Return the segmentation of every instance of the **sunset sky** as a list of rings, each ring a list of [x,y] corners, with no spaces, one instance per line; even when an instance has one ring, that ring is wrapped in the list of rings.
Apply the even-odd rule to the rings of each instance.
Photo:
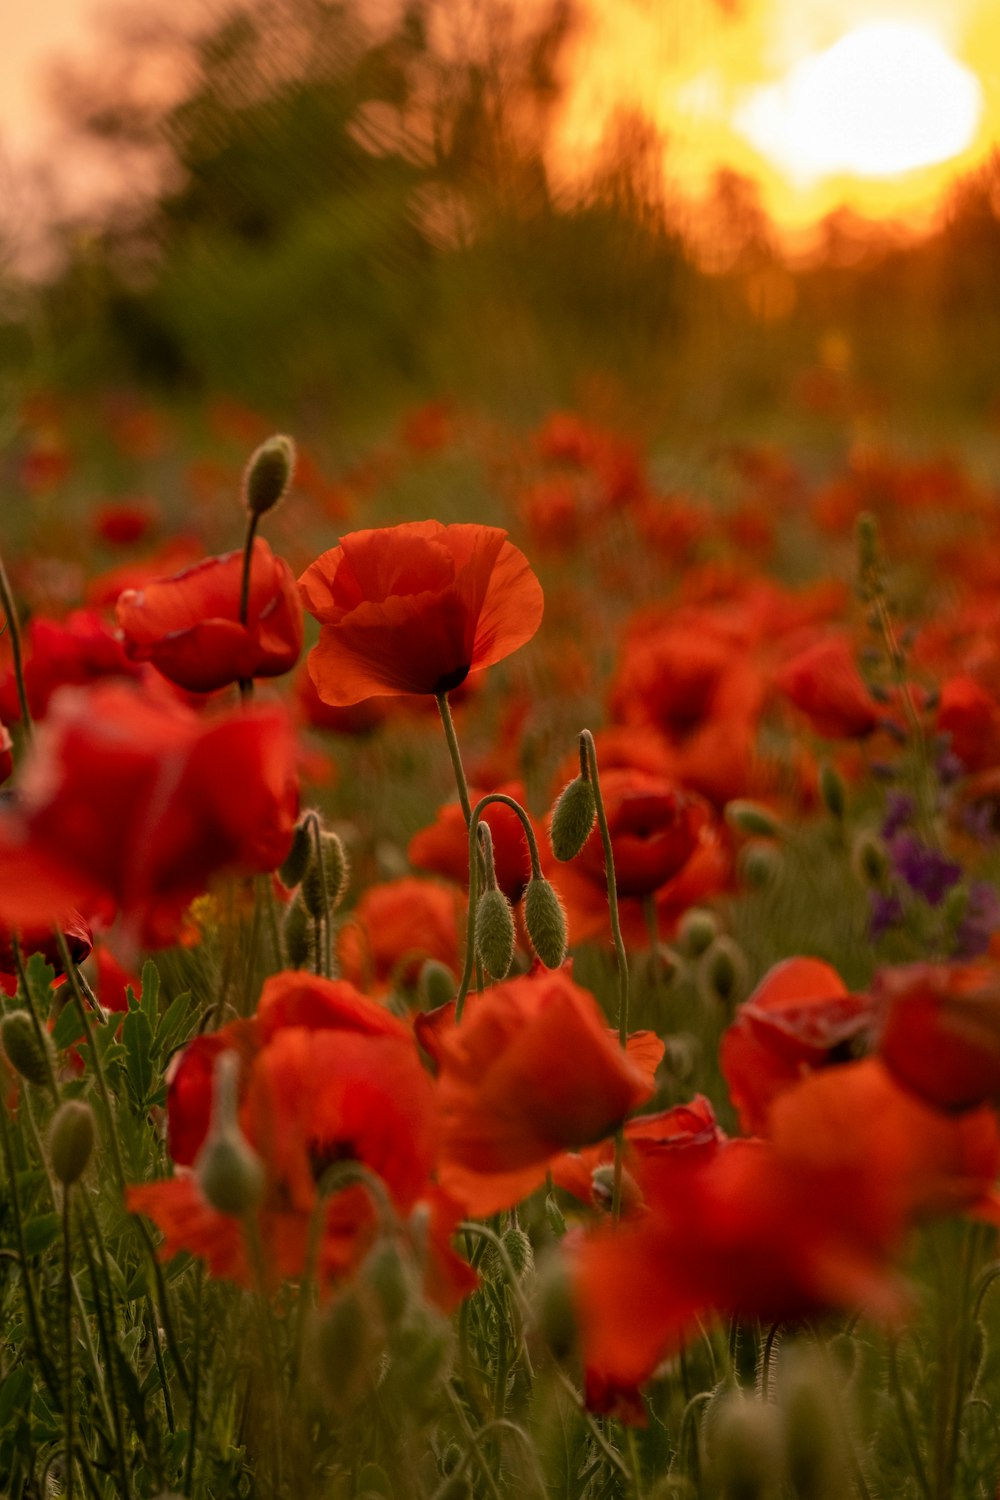
[[[575,38],[569,59],[570,93],[558,128],[556,166],[564,173],[589,160],[614,109],[639,105],[667,138],[666,180],[683,194],[697,196],[719,166],[732,166],[759,182],[766,205],[780,225],[793,234],[842,201],[869,215],[922,222],[954,175],[984,157],[1000,137],[1000,7],[995,0],[729,0],[588,0],[588,21]],[[45,77],[49,58],[93,48],[102,7],[93,0],[32,0],[29,6],[0,5],[0,138],[10,159],[47,150]],[[197,15],[200,0],[184,0]]]

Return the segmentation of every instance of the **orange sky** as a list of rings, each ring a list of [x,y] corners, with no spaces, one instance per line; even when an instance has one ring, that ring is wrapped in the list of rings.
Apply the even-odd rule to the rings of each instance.
[[[557,170],[569,177],[591,159],[609,115],[620,106],[639,105],[668,139],[666,180],[683,194],[696,197],[719,166],[728,165],[757,179],[771,215],[792,234],[841,201],[870,215],[920,221],[954,175],[982,158],[1000,137],[1000,0],[732,0],[728,11],[714,0],[588,0],[589,19],[573,42],[568,71],[573,84],[558,132]],[[917,29],[918,49],[896,60],[886,56],[887,77],[921,88],[912,132],[937,129],[947,158],[931,166],[869,176],[831,166],[849,128],[862,140],[875,136],[862,119],[873,93],[849,98],[841,74],[818,72],[815,61],[858,28],[875,22],[904,23]],[[32,0],[22,5],[0,0],[0,140],[9,159],[46,149],[45,65],[50,55],[84,50],[97,33],[92,19],[114,6],[110,0]],[[918,47],[932,48],[944,70],[916,79],[923,60]],[[976,117],[969,144],[954,152],[960,117]],[[811,137],[826,167],[808,166]],[[889,109],[898,124],[908,105],[905,97]],[[196,16],[210,0],[182,0]],[[876,105],[882,84],[876,75]]]

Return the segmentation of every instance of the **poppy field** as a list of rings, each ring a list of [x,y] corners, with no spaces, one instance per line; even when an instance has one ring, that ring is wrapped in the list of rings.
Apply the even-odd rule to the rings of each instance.
[[[521,426],[445,400],[417,406],[340,470],[236,402],[216,400],[193,437],[167,407],[37,394],[22,404],[6,477],[19,502],[3,539],[0,1120],[0,1492],[11,1497],[495,1500],[500,1497],[992,1498],[1000,1475],[997,1259],[1000,1066],[1000,670],[994,494],[967,463],[854,448],[806,466],[788,446],[747,443],[697,455],[687,485],[666,481],[663,454],[607,420],[562,408]],[[75,444],[100,423],[135,489],[100,498]]]

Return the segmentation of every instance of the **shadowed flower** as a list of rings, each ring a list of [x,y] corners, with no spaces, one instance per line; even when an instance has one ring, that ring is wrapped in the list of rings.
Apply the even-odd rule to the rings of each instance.
[[[533,638],[542,618],[542,590],[525,557],[498,528],[471,524],[449,525],[428,521],[352,533],[342,538],[339,546],[322,555],[299,579],[304,604],[321,624],[320,642],[309,655],[309,666],[321,700],[344,707],[375,695],[448,693],[469,675],[499,661]]]
[[[991,964],[942,964],[917,963],[879,970],[872,985],[873,1000],[882,1015],[878,1055],[896,1080],[928,1102],[944,1110],[962,1110],[1000,1097],[1000,975]]]
[[[569,1148],[591,1144],[612,1133],[625,1117],[651,1095],[650,1075],[618,1046],[592,996],[562,971],[540,972],[497,985],[470,1002],[465,1019],[442,1036],[438,1056],[443,1135],[439,1182],[473,1214],[489,1214],[518,1202],[541,1184],[553,1159]]]
[[[296,663],[303,643],[302,612],[291,570],[285,560],[275,557],[266,541],[260,538],[254,541],[246,625],[240,622],[240,606],[243,550],[206,559],[171,577],[154,580],[137,590],[126,590],[117,598],[116,613],[128,658],[137,662],[150,662],[173,683],[192,692],[209,692],[245,679],[282,675]]]

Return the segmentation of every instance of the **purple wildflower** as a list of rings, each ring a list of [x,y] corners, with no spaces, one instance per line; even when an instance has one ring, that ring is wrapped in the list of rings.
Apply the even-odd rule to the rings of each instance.
[[[898,834],[887,843],[890,857],[895,873],[916,893],[924,898],[931,907],[939,907],[946,894],[963,878],[961,864],[947,858],[943,853],[928,846],[914,834],[906,832]]]

